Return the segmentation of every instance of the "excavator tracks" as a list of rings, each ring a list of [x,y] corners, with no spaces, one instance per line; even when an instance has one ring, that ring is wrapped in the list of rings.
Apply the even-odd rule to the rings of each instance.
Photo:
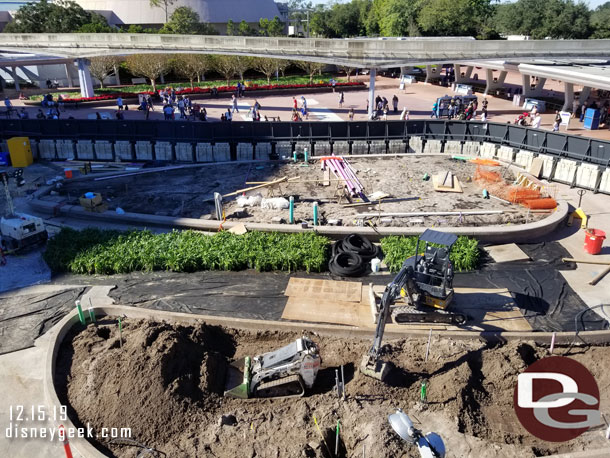
[[[401,306],[397,307],[392,307],[391,314],[393,321],[398,324],[415,323],[434,323],[439,324],[462,325],[466,323],[467,319],[466,315],[459,313],[450,312],[443,310],[435,310],[427,311],[410,306]]]
[[[305,387],[300,376],[298,375],[293,375],[268,382],[259,384],[256,388],[255,393],[255,397],[262,398],[279,398],[302,397],[305,392]]]

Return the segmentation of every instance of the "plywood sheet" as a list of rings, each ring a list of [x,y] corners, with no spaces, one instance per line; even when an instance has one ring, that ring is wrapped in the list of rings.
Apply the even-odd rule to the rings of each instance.
[[[512,243],[512,244],[495,245],[486,247],[484,248],[494,260],[499,263],[502,262],[529,261],[530,259],[528,255],[519,248],[516,244]]]
[[[322,323],[339,324],[358,326],[365,325],[368,321],[372,326],[372,321],[369,309],[364,304],[357,302],[351,302],[332,300],[317,300],[310,297],[302,296],[290,296],[288,299],[282,315],[282,319]]]
[[[440,192],[447,192],[464,193],[458,178],[455,175],[453,178],[453,188],[443,187],[442,184],[442,179],[445,177],[440,177],[435,174],[432,178],[432,182],[434,190]]]
[[[291,278],[285,291],[285,296],[301,296],[315,299],[319,299],[335,301],[361,302],[362,296],[362,283],[358,282],[352,282],[328,280],[299,278]]]

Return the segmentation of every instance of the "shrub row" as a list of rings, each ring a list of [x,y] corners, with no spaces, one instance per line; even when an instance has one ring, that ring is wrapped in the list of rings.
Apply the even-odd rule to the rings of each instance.
[[[415,255],[417,239],[416,236],[407,237],[399,236],[391,236],[381,239],[381,247],[385,257],[385,263],[392,272],[397,272],[401,268],[404,261],[408,258]],[[463,236],[459,236],[451,251],[450,258],[455,271],[467,271],[476,269],[479,261],[479,250],[477,240]],[[420,242],[420,252],[422,248],[422,244]]]
[[[154,235],[149,231],[134,231],[126,232],[92,229],[80,231],[65,228],[49,241],[44,258],[53,272],[69,272],[77,274],[113,274],[140,271],[169,270],[179,272],[192,272],[202,270],[232,270],[255,269],[262,271],[270,270],[319,272],[326,269],[328,258],[328,239],[311,232],[293,234],[252,232],[242,235],[235,235],[228,232],[221,232],[210,236],[193,231],[176,231]]]

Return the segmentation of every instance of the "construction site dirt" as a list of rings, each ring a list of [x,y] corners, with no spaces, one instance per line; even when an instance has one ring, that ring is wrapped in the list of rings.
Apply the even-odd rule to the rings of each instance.
[[[548,216],[544,210],[530,211],[523,206],[498,199],[498,192],[491,192],[492,187],[499,190],[519,177],[514,167],[493,167],[494,177],[499,176],[503,180],[500,184],[476,181],[478,165],[441,156],[423,157],[419,156],[350,158],[348,163],[363,187],[368,204],[359,195],[347,200],[345,196],[345,182],[328,171],[323,171],[319,160],[290,162],[235,163],[220,165],[209,164],[155,173],[135,174],[128,177],[85,181],[66,182],[61,191],[62,196],[78,205],[78,198],[87,192],[100,193],[112,212],[117,206],[128,212],[153,214],[163,216],[199,218],[211,218],[215,211],[214,191],[223,195],[223,210],[227,220],[247,222],[289,222],[288,198],[294,197],[294,222],[313,221],[313,206],[316,201],[319,206],[319,223],[324,224],[361,225],[364,219],[373,219],[375,224],[381,226],[472,226],[518,224],[535,221]],[[285,180],[270,187],[264,183]],[[491,189],[484,197],[484,188]],[[452,184],[454,193],[447,191]],[[259,187],[246,192],[242,190]]]
[[[66,337],[59,353],[55,382],[61,401],[69,406],[69,414],[76,424],[90,424],[96,432],[104,428],[131,428],[130,440],[94,441],[95,446],[109,456],[134,457],[146,447],[158,451],[154,456],[209,457],[334,457],[336,425],[340,420],[338,456],[395,457],[419,457],[418,451],[393,432],[388,423],[388,415],[401,407],[423,432],[434,431],[441,435],[448,449],[447,457],[529,457],[596,448],[605,444],[604,429],[594,428],[578,438],[564,443],[550,443],[535,439],[520,426],[513,408],[513,393],[518,374],[549,351],[530,342],[512,342],[494,345],[476,340],[459,341],[433,336],[427,356],[427,339],[409,339],[390,341],[384,346],[382,357],[395,366],[385,383],[365,376],[356,369],[370,345],[369,341],[313,335],[308,336],[319,344],[322,365],[313,389],[301,398],[239,400],[222,397],[225,369],[229,360],[273,350],[294,340],[299,335],[266,331],[248,332],[205,325],[186,326],[127,319],[123,321],[121,341],[116,319],[108,317],[84,329],[73,330]],[[568,355],[586,366],[596,378],[601,394],[601,411],[608,409],[610,376],[606,369],[609,357],[606,347],[555,347],[555,354]],[[334,390],[336,367],[345,367],[346,400],[340,399]],[[420,403],[420,383],[428,378],[427,403]]]

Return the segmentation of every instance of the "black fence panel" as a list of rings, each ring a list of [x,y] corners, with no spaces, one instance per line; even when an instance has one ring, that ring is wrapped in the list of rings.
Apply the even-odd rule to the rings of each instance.
[[[386,122],[368,122],[368,134],[370,139],[385,140],[387,137]]]
[[[387,133],[389,139],[403,139],[405,136],[405,125],[406,125],[405,121],[388,121],[387,124]]]
[[[561,155],[565,149],[567,141],[567,136],[563,134],[547,132],[546,137],[545,152],[556,155]]]
[[[349,138],[353,140],[356,139],[366,139],[368,136],[368,127],[367,123],[363,122],[353,122],[348,124],[349,134]]]
[[[590,153],[591,161],[598,164],[608,166],[610,165],[610,143],[597,140],[591,140],[591,144]]]
[[[468,124],[461,122],[457,122],[447,121],[446,124],[446,135],[447,133],[446,139],[454,141],[461,141],[465,139],[468,127]]]
[[[586,158],[588,154],[590,143],[589,139],[581,137],[567,136],[567,147],[564,155],[571,159],[582,160]]]
[[[507,127],[508,131],[508,135],[506,141],[510,146],[517,148],[524,148],[526,145],[526,129],[518,126],[509,125]]]
[[[538,152],[541,150],[544,145],[545,139],[545,133],[539,130],[535,129],[526,129],[526,139],[525,143],[528,145],[528,149]]]
[[[439,140],[444,138],[445,134],[445,129],[446,125],[445,121],[426,121],[425,136],[428,139],[432,139]]]
[[[508,124],[503,124],[489,123],[487,130],[488,136],[488,141],[495,143],[502,143],[506,139],[508,134],[507,132]]]
[[[50,139],[129,141],[165,141],[173,143],[248,142],[255,143],[285,141],[340,141],[406,139],[414,135],[437,140],[472,141],[485,141],[510,145],[517,148],[590,162],[601,165],[610,165],[610,142],[523,127],[512,124],[452,121],[433,119],[421,119],[408,121],[310,122],[209,122],[145,120],[85,120],[77,119],[46,120],[32,119],[26,120],[9,119],[0,121],[0,135],[3,140],[16,136],[27,136],[35,140]]]

